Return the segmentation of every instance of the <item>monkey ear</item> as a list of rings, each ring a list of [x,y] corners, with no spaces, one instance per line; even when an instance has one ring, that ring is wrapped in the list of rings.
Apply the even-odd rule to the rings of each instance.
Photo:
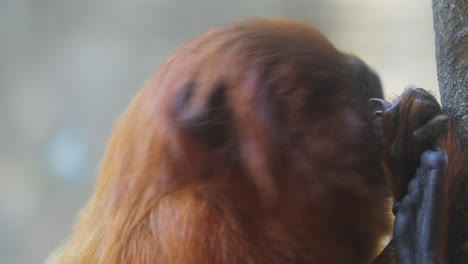
[[[219,82],[211,91],[210,95],[206,97],[206,101],[199,106],[192,106],[191,102],[197,87],[197,80],[192,80],[181,89],[176,96],[173,105],[176,121],[180,129],[193,137],[195,140],[209,148],[218,148],[228,141],[228,135],[232,122],[232,114],[227,104],[226,93],[226,86],[223,82]]]

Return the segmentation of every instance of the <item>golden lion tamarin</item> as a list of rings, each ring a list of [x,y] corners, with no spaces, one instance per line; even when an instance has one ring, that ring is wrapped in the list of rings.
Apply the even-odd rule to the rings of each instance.
[[[49,259],[49,263],[99,264],[120,263],[203,264],[226,263],[371,263],[380,253],[382,239],[392,233],[392,192],[398,201],[405,197],[405,190],[412,177],[402,179],[399,173],[425,176],[424,172],[416,172],[421,154],[445,131],[446,118],[440,118],[440,109],[431,112],[415,111],[409,121],[405,113],[412,110],[414,99],[427,94],[421,90],[410,89],[393,105],[382,100],[369,103],[369,98],[382,98],[379,78],[358,58],[338,51],[316,28],[287,19],[253,19],[245,22],[224,26],[194,37],[165,62],[156,74],[137,95],[115,129],[104,158],[94,194],[82,212],[72,236],[66,245]],[[437,128],[433,134],[420,136],[420,142],[430,142],[423,146],[407,139],[414,130],[429,125]],[[403,253],[408,246],[397,233],[393,243],[400,259],[412,259],[411,253]],[[434,165],[449,168],[452,158],[442,144],[433,154],[450,158]],[[374,263],[394,263],[394,255],[387,253]],[[396,218],[413,213],[405,209],[405,203],[400,201]],[[419,107],[438,108],[438,103],[427,99]],[[400,221],[398,227],[405,231],[409,225]],[[427,157],[422,167],[432,166]],[[412,151],[400,152],[413,145]],[[436,251],[437,258],[446,253]]]

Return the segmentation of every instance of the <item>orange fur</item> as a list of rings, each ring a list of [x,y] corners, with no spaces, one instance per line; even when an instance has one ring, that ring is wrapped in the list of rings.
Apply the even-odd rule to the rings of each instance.
[[[457,241],[456,234],[457,230],[463,230],[465,224],[463,216],[456,214],[456,205],[463,199],[461,186],[463,186],[465,177],[468,173],[468,161],[464,154],[455,134],[455,130],[451,124],[449,130],[446,135],[445,135],[439,139],[439,146],[442,148],[446,155],[447,161],[447,165],[444,170],[444,176],[442,180],[442,196],[443,198],[441,208],[442,208],[441,215],[442,219],[440,243],[440,247],[444,249],[442,256],[441,254],[442,263],[453,263],[458,250],[462,250],[460,247],[460,241]]]
[[[315,28],[285,19],[268,20],[256,19],[211,30],[192,39],[167,60],[153,78],[135,98],[115,129],[104,157],[94,194],[82,212],[72,236],[66,245],[51,258],[49,263],[99,264],[118,263],[204,264],[215,263],[369,263],[378,253],[380,240],[392,230],[389,199],[379,161],[380,153],[368,119],[354,108],[353,77],[346,65],[350,56],[341,53]],[[185,121],[200,113],[207,115],[220,109],[204,109],[220,85],[225,97],[226,119],[204,125],[220,126],[227,135],[220,146],[217,140],[211,148],[183,126]],[[174,108],[174,101],[191,81],[195,87],[189,103]]]

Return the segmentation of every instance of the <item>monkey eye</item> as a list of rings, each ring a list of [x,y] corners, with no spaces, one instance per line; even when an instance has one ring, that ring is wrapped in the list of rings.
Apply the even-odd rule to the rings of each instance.
[[[364,79],[365,80],[362,80],[359,88],[360,90],[360,94],[364,96],[366,98],[368,98],[369,94],[368,95],[369,89],[369,85],[368,81]]]
[[[361,88],[363,88],[366,92],[368,89],[368,85],[369,87],[367,80],[362,80],[361,83]]]

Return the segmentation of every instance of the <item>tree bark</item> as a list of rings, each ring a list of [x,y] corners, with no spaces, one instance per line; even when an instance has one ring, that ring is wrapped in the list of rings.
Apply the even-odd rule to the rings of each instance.
[[[464,0],[432,0],[436,48],[436,55],[438,79],[441,96],[442,105],[446,114],[454,120],[458,136],[466,154],[468,149],[468,54],[468,1]],[[458,236],[457,239],[458,244],[455,264],[468,263],[468,178],[465,178],[463,186],[463,197],[457,206],[457,219],[460,224],[457,231]]]
[[[441,99],[444,110],[456,122],[458,134],[463,144],[466,144],[468,139],[468,132],[467,128],[468,122],[468,25],[468,2],[465,0],[433,0],[433,9],[434,25],[436,40],[436,55],[439,87],[441,94]]]

